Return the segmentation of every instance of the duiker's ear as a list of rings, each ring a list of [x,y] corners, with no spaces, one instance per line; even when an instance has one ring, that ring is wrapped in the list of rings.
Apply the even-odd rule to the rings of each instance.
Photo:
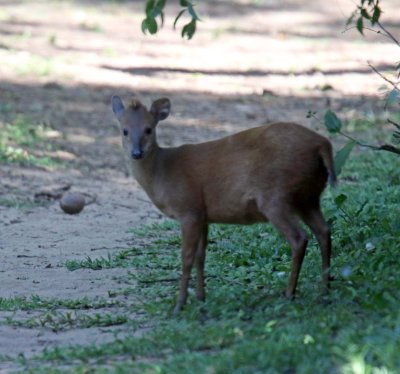
[[[169,115],[170,114],[171,104],[169,99],[165,98],[160,98],[152,103],[150,111],[152,114],[157,123],[162,120],[166,119]]]
[[[119,96],[112,96],[112,108],[114,113],[118,119],[119,121],[122,117],[125,109],[121,99]]]

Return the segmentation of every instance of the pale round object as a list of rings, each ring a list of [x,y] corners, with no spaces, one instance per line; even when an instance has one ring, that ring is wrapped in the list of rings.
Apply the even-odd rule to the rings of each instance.
[[[76,214],[80,213],[83,209],[85,205],[85,199],[83,195],[79,193],[75,192],[71,192],[65,194],[60,201],[60,206],[63,211],[68,214]]]

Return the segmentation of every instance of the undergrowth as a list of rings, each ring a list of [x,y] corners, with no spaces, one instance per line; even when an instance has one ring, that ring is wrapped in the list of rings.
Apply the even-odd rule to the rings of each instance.
[[[171,221],[133,229],[132,234],[138,244],[130,249],[111,254],[107,257],[70,261],[65,265],[71,270],[90,268],[101,272],[104,268],[122,267],[130,270],[118,278],[120,288],[109,290],[109,301],[118,300],[118,314],[109,311],[101,317],[76,321],[61,314],[63,328],[109,323],[122,325],[124,332],[109,343],[85,346],[81,345],[60,346],[46,350],[33,360],[18,359],[24,371],[37,373],[70,371],[80,373],[96,372],[101,373],[321,373],[398,373],[400,369],[400,314],[399,310],[400,290],[399,266],[400,208],[400,172],[396,155],[364,152],[349,159],[337,190],[328,189],[323,198],[324,212],[332,228],[333,245],[332,274],[334,278],[330,295],[324,299],[320,294],[321,264],[319,249],[314,238],[310,241],[300,277],[297,298],[291,302],[282,296],[290,270],[290,249],[284,240],[268,225],[239,226],[213,225],[210,231],[210,242],[206,259],[207,300],[203,303],[196,300],[191,288],[188,304],[178,318],[171,315],[178,289],[180,270],[180,228]],[[56,311],[60,308],[95,308],[103,305],[83,300],[70,306],[64,301],[36,300],[29,303],[25,300],[0,301],[0,310],[30,308]],[[120,300],[135,299],[134,303],[123,302],[121,309]]]
[[[46,152],[52,150],[52,145],[46,141],[51,130],[49,127],[43,124],[38,124],[25,117],[19,116],[13,121],[9,123],[0,122],[0,163],[17,163],[21,165],[53,168],[62,164],[60,160],[47,156]]]

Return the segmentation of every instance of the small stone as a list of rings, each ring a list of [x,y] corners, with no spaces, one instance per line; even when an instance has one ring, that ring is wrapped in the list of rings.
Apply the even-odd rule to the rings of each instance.
[[[75,192],[72,192],[65,194],[60,201],[60,206],[63,211],[68,214],[76,214],[80,213],[83,209],[85,205],[85,199],[83,195],[79,193]]]

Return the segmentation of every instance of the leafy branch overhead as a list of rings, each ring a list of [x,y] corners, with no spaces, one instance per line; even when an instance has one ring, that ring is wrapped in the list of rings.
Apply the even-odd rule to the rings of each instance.
[[[400,148],[394,146],[390,144],[384,144],[380,146],[370,145],[372,144],[366,144],[355,139],[347,134],[342,132],[342,122],[333,111],[329,110],[325,113],[324,119],[324,123],[328,131],[333,134],[339,134],[350,140],[342,149],[338,151],[335,157],[335,165],[337,174],[340,174],[342,168],[352,150],[355,145],[368,148],[375,150],[383,150],[397,154],[400,154]],[[393,143],[398,143],[400,136],[400,125],[391,120],[387,120],[396,128],[393,134]]]
[[[347,22],[347,26],[353,23],[356,17],[357,18],[356,23],[356,27],[359,32],[363,34],[365,20],[370,22],[372,26],[379,23],[379,19],[382,13],[382,11],[379,5],[379,0],[361,0],[359,5],[358,5],[356,10],[352,13]]]
[[[342,131],[343,123],[341,119],[332,110],[326,110],[323,121],[318,118],[315,111],[309,111],[307,114],[307,118],[313,117],[324,124],[327,130],[332,134],[338,134],[348,139],[348,141],[335,155],[335,160],[334,160],[336,175],[340,174],[345,164],[353,149],[356,145],[374,150],[382,150],[400,155],[400,148],[395,146],[396,145],[400,144],[400,125],[389,118],[387,121],[395,127],[392,138],[392,144],[385,144],[378,146],[364,143],[356,139]]]
[[[368,30],[384,36],[392,41],[396,45],[400,48],[400,43],[392,33],[382,24],[380,20],[382,13],[379,0],[360,0],[360,3],[347,21],[346,27],[355,22],[355,28],[364,36],[364,30]],[[338,133],[350,140],[341,151],[342,155],[346,155],[342,160],[342,166],[355,144],[360,146],[370,148],[376,150],[383,150],[397,154],[400,154],[400,148],[390,144],[386,144],[379,146],[365,144],[349,136],[341,131],[342,123],[333,111],[328,110],[325,115],[324,122],[328,130],[332,133]],[[397,77],[397,81],[394,80],[381,73],[378,69],[368,62],[369,67],[386,82],[392,87],[388,91],[385,104],[385,111],[392,103],[399,103],[400,95],[399,83],[400,73],[400,62],[395,63],[394,67]],[[392,138],[392,143],[397,145],[400,144],[400,125],[389,118],[386,120],[395,127]],[[372,28],[366,27],[364,23],[369,23]],[[316,113],[310,112],[309,117]]]
[[[166,4],[167,0],[146,0],[145,10],[146,18],[142,22],[142,32],[144,33],[148,32],[153,35],[156,34],[160,27],[162,27],[164,23],[164,11]],[[197,21],[201,21],[195,9],[193,2],[186,0],[179,0],[179,3],[182,8],[179,12],[174,21],[174,30],[178,22],[184,14],[190,15],[190,21],[183,26],[181,33],[182,37],[190,40],[193,36],[195,34]]]

